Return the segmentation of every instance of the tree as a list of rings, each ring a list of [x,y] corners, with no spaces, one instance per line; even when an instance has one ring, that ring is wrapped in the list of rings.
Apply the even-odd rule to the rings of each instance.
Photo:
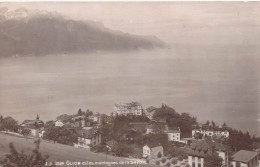
[[[162,158],[161,162],[164,163],[166,162],[166,159],[164,158]]]
[[[216,125],[214,121],[212,119],[211,124],[213,128],[216,126]]]
[[[4,122],[3,121],[3,116],[1,114],[0,119],[0,123]]]
[[[78,111],[78,115],[81,116],[82,114],[82,112],[81,107]]]
[[[160,161],[156,161],[155,163],[156,165],[160,165]]]
[[[178,161],[176,159],[172,159],[171,163],[174,165],[177,164]]]
[[[15,119],[14,119],[11,117],[6,117],[4,118],[3,119],[3,120],[1,124],[2,124],[3,128],[4,129],[16,132],[18,131],[18,126],[19,128],[18,123]]]
[[[28,129],[22,129],[21,134],[26,137],[30,134],[30,130]]]
[[[194,138],[197,139],[202,139],[203,135],[202,133],[197,133],[197,131],[194,135]]]
[[[158,152],[157,157],[159,158],[163,157],[162,156],[161,152]]]
[[[214,154],[208,155],[209,156],[205,157],[204,166],[209,167],[222,167],[222,163],[223,161],[221,157],[219,157],[216,153],[212,153]]]
[[[208,121],[207,119],[206,125],[210,125],[209,119]]]
[[[35,142],[36,146],[31,155],[28,155],[23,152],[23,151],[20,153],[16,150],[12,143],[9,144],[10,152],[10,153],[6,155],[3,161],[1,162],[4,167],[43,167],[45,166],[46,162],[49,157],[49,155],[43,155],[39,152],[40,140],[36,140]]]

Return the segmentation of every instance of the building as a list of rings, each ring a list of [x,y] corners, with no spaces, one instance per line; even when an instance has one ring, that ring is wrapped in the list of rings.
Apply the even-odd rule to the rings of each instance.
[[[167,132],[168,138],[168,141],[171,141],[180,142],[180,128],[172,130],[168,130]]]
[[[143,146],[143,158],[147,158],[152,159],[158,158],[158,154],[161,154],[161,156],[165,155],[163,153],[163,147],[159,144],[145,144],[147,145]]]
[[[141,104],[138,102],[133,102],[129,103],[115,104],[114,107],[113,116],[120,115],[125,115],[123,116],[132,115],[140,116],[144,115],[144,111]]]
[[[186,153],[188,153],[188,163],[190,166],[191,167],[204,167],[204,163],[205,157],[214,153],[215,151],[223,160],[223,165],[228,165],[229,163],[229,156],[228,147],[225,145],[211,141],[212,140],[205,139],[207,140],[195,141],[191,144],[190,150]]]
[[[259,164],[258,159],[259,153],[257,152],[244,150],[240,150],[231,157],[231,167],[258,167]]]
[[[153,116],[155,112],[155,111],[158,109],[152,106],[151,106],[147,108],[145,113],[147,114],[145,114],[147,118],[148,117],[151,121],[153,118]]]
[[[193,129],[192,132],[192,137],[194,138],[196,134],[197,133],[202,134],[204,137],[207,136],[213,137],[214,136],[228,138],[229,136],[229,132],[226,130],[219,130],[207,129],[203,129],[199,128],[201,129]]]
[[[70,119],[65,119],[67,120],[61,119],[59,119],[55,121],[55,126],[59,127],[63,127],[65,124],[69,124],[70,123]]]
[[[20,126],[21,130],[20,128],[21,132],[23,129],[29,129],[30,131],[30,135],[35,137],[39,137],[39,133],[44,129],[44,122],[40,120],[39,119],[38,113],[37,116],[35,120],[24,120],[22,124]]]
[[[101,134],[94,128],[88,128],[90,129],[85,129],[77,130],[78,135],[79,135],[78,139],[78,143],[74,143],[74,147],[81,148],[87,148],[94,147],[100,144],[101,142]]]

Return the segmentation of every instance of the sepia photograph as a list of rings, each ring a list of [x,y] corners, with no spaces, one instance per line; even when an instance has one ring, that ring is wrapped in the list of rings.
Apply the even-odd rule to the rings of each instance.
[[[192,1],[188,2],[174,1],[122,1],[60,2],[56,1],[18,2],[0,2],[0,167],[130,167],[260,167],[260,2],[218,2]]]

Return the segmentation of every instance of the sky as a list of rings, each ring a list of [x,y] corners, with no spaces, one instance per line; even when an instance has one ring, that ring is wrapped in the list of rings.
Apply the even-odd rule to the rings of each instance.
[[[71,114],[77,112],[78,108],[89,109],[97,112],[110,114],[113,110],[113,104],[119,102],[140,101],[145,108],[151,105],[157,107],[164,103],[168,104],[173,107],[179,112],[188,112],[197,117],[199,121],[215,120],[219,123],[225,122],[233,127],[238,127],[243,130],[248,130],[253,134],[260,135],[260,88],[259,83],[260,23],[260,2],[104,2],[74,3],[38,2],[36,3],[0,3],[0,7],[7,7],[11,10],[24,7],[29,10],[43,10],[60,13],[69,19],[82,20],[90,20],[102,23],[108,28],[136,35],[150,35],[155,36],[168,43],[169,47],[162,50],[156,50],[111,54],[106,53],[82,55],[75,55],[67,57],[61,56],[51,56],[1,59],[0,64],[0,113],[13,116],[21,122],[25,119],[33,118],[39,113],[44,122],[64,113]]]

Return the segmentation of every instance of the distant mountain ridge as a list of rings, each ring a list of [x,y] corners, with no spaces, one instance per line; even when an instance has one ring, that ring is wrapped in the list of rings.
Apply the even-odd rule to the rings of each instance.
[[[90,21],[77,21],[66,18],[58,14],[44,11],[38,11],[38,10],[30,12],[23,8],[14,11],[10,11],[6,8],[0,8],[0,49],[1,51],[0,56],[21,55],[42,55],[51,54],[83,52],[100,51],[123,51],[143,49],[160,48],[166,45],[156,37],[150,36],[144,36],[132,35],[118,31],[111,30],[103,26],[102,24]]]

